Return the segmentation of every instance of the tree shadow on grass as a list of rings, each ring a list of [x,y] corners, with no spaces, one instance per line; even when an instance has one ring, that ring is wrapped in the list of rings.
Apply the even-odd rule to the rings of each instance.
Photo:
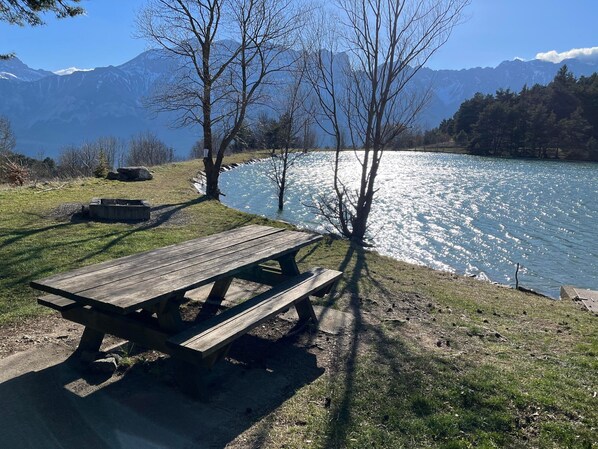
[[[161,212],[147,223],[129,224],[125,230],[112,230],[105,234],[77,238],[77,231],[72,231],[76,234],[74,239],[64,240],[55,243],[41,242],[39,246],[34,246],[20,250],[17,256],[10,259],[0,261],[0,268],[3,273],[11,273],[13,265],[31,262],[39,258],[43,251],[73,248],[96,241],[109,239],[108,241],[95,249],[75,259],[70,259],[61,265],[59,260],[53,261],[54,265],[46,265],[38,269],[29,271],[26,275],[15,278],[6,285],[10,287],[16,287],[54,271],[58,268],[66,266],[70,267],[79,265],[101,254],[109,251],[133,235],[140,233],[149,232],[166,224],[176,214],[188,208],[207,201],[207,197],[203,196],[182,203],[159,205],[154,210]],[[0,244],[0,250],[7,250],[10,246],[30,237],[43,238],[44,233],[51,233],[58,230],[75,229],[79,226],[84,226],[90,221],[79,216],[75,216],[71,221],[63,223],[31,229],[18,230],[5,232],[5,236],[16,234]],[[240,226],[237,221],[233,227]]]
[[[344,284],[329,296],[328,306],[341,297],[348,298],[347,310],[355,318],[352,327],[345,335],[347,345],[341,346],[335,355],[335,367],[340,375],[331,377],[335,399],[331,406],[330,417],[322,447],[333,448],[350,446],[350,436],[359,436],[362,431],[360,419],[367,419],[380,435],[371,444],[392,447],[393,443],[388,439],[391,435],[403,444],[408,444],[413,438],[437,441],[439,445],[460,439],[475,443],[480,437],[504,444],[512,441],[514,425],[512,413],[508,408],[509,399],[500,394],[505,392],[491,375],[482,380],[483,372],[476,367],[467,367],[431,349],[414,350],[401,334],[401,326],[412,326],[408,321],[394,320],[384,323],[384,308],[375,312],[379,315],[371,319],[371,306],[362,289],[366,283],[389,301],[406,302],[411,309],[414,305],[411,298],[399,298],[375,278],[368,264],[369,251],[352,243],[337,269],[344,272]],[[457,414],[447,412],[446,403],[452,403]],[[474,401],[466,402],[468,395],[473,397]]]
[[[72,225],[72,223],[58,223],[60,224],[51,225],[39,228],[29,229],[14,229],[4,230],[0,232],[0,240],[4,237],[13,236],[8,238],[0,243],[0,250],[9,246],[22,240],[45,232],[49,232],[68,227]]]

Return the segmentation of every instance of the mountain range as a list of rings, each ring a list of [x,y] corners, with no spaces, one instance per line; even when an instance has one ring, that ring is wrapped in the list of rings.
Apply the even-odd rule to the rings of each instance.
[[[150,50],[121,65],[74,72],[61,76],[45,70],[32,69],[16,58],[0,62],[0,114],[9,119],[17,140],[17,151],[34,157],[45,156],[55,157],[62,147],[93,140],[102,136],[113,136],[127,139],[136,134],[150,130],[175,150],[176,155],[183,157],[188,155],[193,144],[201,135],[199,128],[176,128],[172,126],[175,116],[165,113],[155,114],[147,106],[147,100],[158,83],[168,78],[174,67],[162,57],[159,50]],[[413,88],[425,90],[431,86],[431,97],[428,105],[418,120],[423,128],[436,127],[442,119],[452,116],[462,102],[478,92],[493,93],[500,88],[518,91],[525,85],[548,84],[562,65],[566,64],[576,76],[589,75],[598,71],[598,60],[569,59],[558,63],[539,60],[524,61],[520,60],[506,61],[493,68],[474,68],[458,70],[434,70],[423,67],[413,80]]]

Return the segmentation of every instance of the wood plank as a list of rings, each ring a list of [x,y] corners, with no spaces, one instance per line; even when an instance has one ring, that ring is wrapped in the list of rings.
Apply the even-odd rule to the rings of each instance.
[[[62,311],[67,310],[70,308],[79,306],[78,302],[56,295],[50,294],[37,298],[38,304],[48,307],[58,311]]]
[[[217,249],[214,249],[205,254],[201,254],[196,257],[185,257],[166,266],[160,266],[154,269],[152,260],[145,260],[143,264],[149,267],[144,270],[124,273],[122,278],[103,283],[93,284],[90,289],[85,286],[78,288],[75,286],[68,290],[79,293],[107,291],[110,295],[116,290],[121,290],[129,286],[135,286],[171,275],[178,277],[182,271],[198,265],[210,266],[221,261],[226,264],[229,259],[235,259],[238,253],[245,251],[256,251],[256,248],[263,248],[270,244],[287,238],[281,232],[276,234],[262,235],[255,238],[249,238],[237,240],[236,239],[229,244]],[[95,293],[93,297],[97,297]]]
[[[268,229],[274,229],[270,227],[258,225],[249,225],[239,228],[233,229],[219,233],[169,245],[151,250],[141,252],[95,264],[90,265],[66,272],[57,274],[42,280],[43,281],[53,282],[90,273],[96,272],[102,269],[123,264],[134,260],[138,258],[147,257],[152,257],[161,253],[167,253],[178,250],[187,246],[193,246],[198,242],[202,241],[207,243],[242,233],[249,232],[253,229],[257,228]]]
[[[188,265],[192,262],[197,263],[203,260],[210,260],[223,253],[230,253],[240,245],[257,245],[261,243],[251,243],[257,240],[282,232],[274,228],[261,230],[255,230],[250,233],[238,235],[228,238],[224,241],[211,242],[209,246],[204,246],[203,242],[198,242],[192,247],[186,247],[184,251],[178,252],[174,251],[165,256],[161,254],[155,257],[146,256],[139,260],[135,260],[123,265],[109,268],[56,282],[52,282],[51,287],[60,291],[76,292],[111,284],[116,285],[124,285],[127,279],[139,275],[144,275],[148,280],[179,269]]]
[[[235,277],[238,279],[246,280],[252,282],[273,286],[289,279],[290,277],[282,274],[281,268],[269,267],[270,266],[257,265],[238,273]]]
[[[194,265],[183,270],[165,275],[146,283],[142,287],[134,284],[113,294],[108,291],[100,291],[77,293],[82,296],[82,300],[101,301],[108,307],[112,306],[126,313],[135,309],[164,299],[168,297],[218,280],[225,277],[233,276],[248,266],[261,263],[315,242],[322,237],[296,234],[291,242],[280,241],[278,245],[258,250],[251,248],[234,254],[234,259],[229,257],[211,263]]]
[[[56,291],[64,290],[69,291],[75,288],[84,289],[87,284],[91,287],[96,286],[111,280],[116,281],[124,277],[130,276],[132,272],[142,272],[150,269],[154,269],[162,265],[167,265],[183,258],[199,257],[203,254],[207,254],[215,249],[234,245],[241,241],[282,232],[282,229],[256,225],[251,225],[245,227],[172,245],[154,250],[144,252],[81,268],[65,273],[58,274],[48,278],[31,282],[32,287],[41,289],[45,286],[50,286]]]
[[[183,351],[200,354],[205,357],[229,344],[241,335],[246,333],[268,319],[279,313],[293,304],[305,300],[313,293],[334,283],[342,276],[341,272],[319,268],[299,275],[290,281],[280,284],[269,291],[257,296],[198,325],[184,331],[168,339],[166,344],[178,347]]]
[[[321,239],[321,236],[300,232],[286,231],[272,236],[268,247],[259,241],[257,247],[249,247],[243,251],[229,250],[227,254],[219,259],[193,265],[185,269],[159,276],[128,278],[126,287],[122,281],[113,286],[107,285],[81,292],[56,291],[62,295],[88,305],[115,312],[125,314],[161,301],[173,295],[179,295],[186,291],[234,274],[248,266],[266,261],[296,250]],[[53,292],[52,287],[44,285],[43,289]]]

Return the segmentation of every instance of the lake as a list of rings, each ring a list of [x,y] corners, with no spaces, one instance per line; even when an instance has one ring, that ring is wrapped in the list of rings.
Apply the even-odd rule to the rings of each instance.
[[[385,153],[377,181],[379,189],[370,218],[370,233],[376,251],[397,259],[437,269],[475,276],[514,287],[516,264],[520,263],[519,284],[558,299],[560,285],[567,284],[598,289],[598,164],[487,158],[463,155],[401,151]],[[322,231],[326,230],[325,221],[306,205],[314,198],[332,190],[333,152],[315,152],[301,156],[291,170],[284,212],[278,214],[275,185],[265,176],[272,163],[267,160],[241,166],[221,175],[222,202],[228,206],[245,211],[287,221],[302,227]],[[343,153],[341,173],[348,184],[357,185],[360,167],[352,152]]]

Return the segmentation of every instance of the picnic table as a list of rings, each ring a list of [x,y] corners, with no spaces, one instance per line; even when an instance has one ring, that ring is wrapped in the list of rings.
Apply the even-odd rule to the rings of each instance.
[[[200,394],[202,372],[226,355],[233,341],[265,321],[294,306],[302,322],[316,319],[309,295],[325,296],[343,273],[334,270],[314,268],[302,273],[297,267],[296,256],[300,249],[322,239],[319,235],[258,225],[252,225],[92,265],[31,282],[32,287],[51,294],[38,298],[38,303],[60,311],[64,318],[86,326],[75,354],[85,351],[98,351],[105,335],[109,334],[170,355],[178,362],[177,376],[182,386],[193,394]],[[216,314],[234,277],[260,283],[270,287],[267,291]],[[214,284],[194,323],[182,321],[180,307],[186,301],[185,292],[209,284]]]

